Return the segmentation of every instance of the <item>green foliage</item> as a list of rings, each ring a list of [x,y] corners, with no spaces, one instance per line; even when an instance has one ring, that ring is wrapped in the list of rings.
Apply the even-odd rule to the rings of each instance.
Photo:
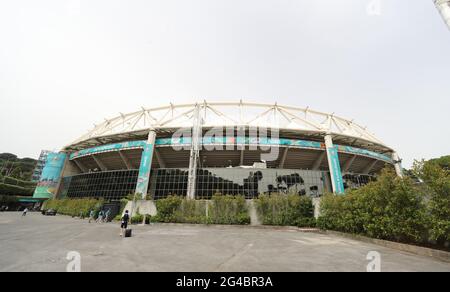
[[[0,195],[0,204],[8,204],[6,205],[10,204],[19,202],[18,201],[18,198],[14,196],[8,196],[10,195],[6,196]]]
[[[277,225],[288,226],[311,227],[315,226],[314,211],[314,206],[310,197],[302,197],[297,195],[273,194],[271,195],[262,195],[255,201],[259,217],[261,218],[264,225]]]
[[[188,200],[184,199],[176,210],[174,214],[174,222],[181,223],[200,224],[204,224],[208,223],[208,219],[206,215],[206,211],[207,203],[206,201],[194,200]]]
[[[37,161],[33,159],[28,158],[20,159],[16,155],[8,153],[2,153],[0,156],[0,176],[11,176],[18,179],[25,180],[30,180],[33,171],[36,165]]]
[[[167,198],[158,200],[156,201],[156,205],[158,212],[158,213],[155,219],[158,222],[162,222],[166,223],[173,222],[177,222],[176,219],[175,213],[179,208],[181,205],[183,200],[181,197],[177,196],[168,196]]]
[[[98,200],[90,198],[85,198],[81,199],[64,199],[60,200],[56,199],[52,199],[45,202],[42,208],[46,210],[53,209],[57,211],[57,213],[65,215],[74,216],[80,216],[80,214],[85,217],[88,217],[91,210],[94,210],[96,214],[100,211],[103,205],[103,199]]]
[[[449,155],[440,159],[427,161],[415,162],[413,169],[414,174],[424,181],[423,190],[426,195],[430,217],[430,239],[436,241],[440,244],[444,244],[446,241],[450,241],[450,170],[448,166]]]
[[[209,222],[213,224],[243,225],[250,224],[250,218],[245,198],[242,196],[221,195],[217,194],[212,197],[211,205],[208,212],[209,218]]]
[[[250,224],[250,219],[245,200],[242,196],[226,196],[214,195],[210,204],[208,201],[200,200],[190,200],[184,199],[178,196],[172,196],[156,201],[156,204],[158,212],[157,216],[152,218],[152,222],[205,224],[209,223],[218,224]]]
[[[123,212],[125,208],[129,201],[127,200],[129,199],[121,199],[120,202],[120,208],[119,213],[120,217]]]
[[[321,215],[318,221],[318,225],[320,228],[370,236],[376,238],[404,242],[414,242],[418,243],[423,242],[426,238],[426,232],[428,224],[426,209],[423,197],[416,186],[411,179],[407,178],[403,179],[397,177],[395,173],[390,170],[385,170],[376,181],[356,190],[352,190],[343,196],[328,195],[322,198],[321,205]]]
[[[10,177],[0,177],[0,183],[17,186],[25,188],[34,188],[36,187],[36,183],[30,181],[26,181],[17,179]]]
[[[14,185],[0,183],[0,195],[9,195],[28,196],[32,196],[34,192],[34,188],[26,188]]]
[[[435,159],[431,159],[433,160],[428,161],[428,164],[436,164],[443,169],[449,171],[450,169],[450,155],[448,155]]]

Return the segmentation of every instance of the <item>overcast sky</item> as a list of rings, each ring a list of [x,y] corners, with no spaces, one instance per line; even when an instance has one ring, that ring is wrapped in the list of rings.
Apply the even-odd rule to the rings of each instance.
[[[404,165],[409,167],[414,158],[430,158],[450,154],[450,33],[430,0],[186,0],[136,1],[96,0],[44,1],[0,0],[0,152],[11,152],[20,156],[37,157],[41,149],[57,150],[79,137],[105,118],[155,105],[203,100],[259,101],[313,108],[350,118],[365,126],[388,145],[395,148],[404,159]]]

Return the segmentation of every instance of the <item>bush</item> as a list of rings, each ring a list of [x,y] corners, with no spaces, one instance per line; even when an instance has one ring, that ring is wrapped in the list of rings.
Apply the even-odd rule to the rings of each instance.
[[[233,225],[237,224],[239,225],[250,224],[250,218],[245,198],[242,196],[235,196],[227,195],[223,196],[218,194],[212,197],[212,199],[208,214],[209,216],[209,222],[216,224],[226,224]]]
[[[1,177],[0,180],[0,182],[3,182],[4,184],[22,187],[24,188],[28,188],[32,189],[36,187],[36,183],[29,181],[20,180],[15,178],[9,177]]]
[[[181,223],[200,224],[204,224],[208,223],[208,219],[206,215],[207,202],[198,200],[188,200],[184,199],[176,210],[174,216],[174,221],[172,222]]]
[[[60,199],[62,200],[55,199],[47,200],[44,204],[42,208],[45,210],[52,209],[56,210],[58,214],[73,216],[81,216],[88,217],[91,210],[94,210],[96,214],[100,211],[103,205],[103,201],[101,198],[100,200],[89,198],[84,198],[82,199]]]
[[[0,194],[3,195],[11,195],[28,196],[32,196],[34,192],[34,188],[26,188],[15,185],[0,183]]]
[[[450,161],[450,156],[447,156],[440,159],[428,161],[415,162],[413,171],[416,177],[422,179],[424,183],[423,188],[426,195],[428,211],[430,215],[430,240],[436,241],[438,244],[443,245],[447,242],[450,242],[450,171],[448,167],[448,161]]]
[[[155,219],[156,221],[161,222],[167,223],[172,222],[176,222],[176,217],[175,213],[179,208],[180,207],[183,200],[181,197],[177,196],[168,196],[167,198],[158,200],[156,201],[156,205],[158,212],[158,213]]]
[[[345,196],[338,196],[328,195],[322,198],[321,203],[321,214],[317,224],[320,228],[325,229],[365,235],[376,238],[411,243],[422,243],[426,238],[426,233],[428,222],[426,215],[426,209],[423,198],[412,180],[408,178],[402,179],[398,177],[390,170],[386,170],[378,177],[377,181],[370,183],[359,189],[349,191]]]
[[[244,197],[240,196],[226,196],[214,195],[211,202],[202,200],[189,200],[176,196],[172,196],[156,201],[156,204],[158,212],[157,216],[151,218],[152,222],[179,223],[204,224],[212,223],[213,224],[250,224],[250,218]]]
[[[273,194],[271,195],[262,195],[255,201],[259,217],[261,218],[264,225],[300,226],[301,227],[312,227],[315,225],[314,212],[314,206],[310,197],[302,197],[297,195]]]
[[[9,196],[6,196],[0,195],[0,204],[8,204],[6,205],[16,203],[19,201],[17,197],[8,195]]]

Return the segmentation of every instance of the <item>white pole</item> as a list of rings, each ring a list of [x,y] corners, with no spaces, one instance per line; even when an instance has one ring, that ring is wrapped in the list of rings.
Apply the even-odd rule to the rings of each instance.
[[[443,19],[447,25],[450,30],[450,0],[434,0],[435,5],[439,11]]]

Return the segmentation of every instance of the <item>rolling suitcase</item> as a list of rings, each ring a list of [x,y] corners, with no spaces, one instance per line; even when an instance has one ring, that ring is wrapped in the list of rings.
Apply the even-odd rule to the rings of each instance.
[[[125,237],[127,238],[128,237],[132,237],[132,229],[126,229],[125,232]]]

